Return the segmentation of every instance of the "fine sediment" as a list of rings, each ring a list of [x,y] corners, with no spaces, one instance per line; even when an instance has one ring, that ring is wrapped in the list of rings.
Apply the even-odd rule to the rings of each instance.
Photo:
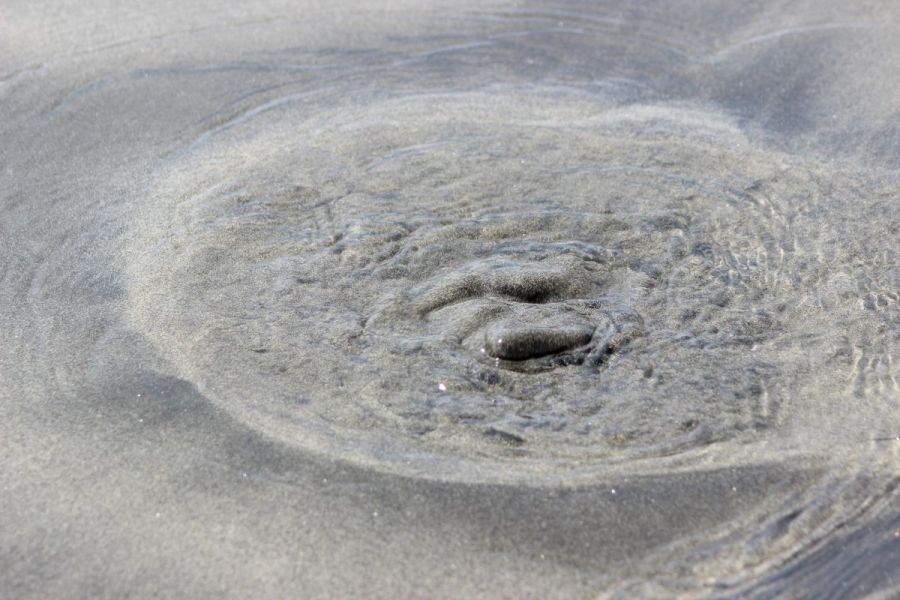
[[[237,7],[212,3],[33,7],[13,0],[0,23],[0,363],[0,596],[7,597],[703,597],[894,597],[900,568],[898,331],[898,69],[897,9],[888,3],[554,2],[340,2],[332,7],[258,0]]]

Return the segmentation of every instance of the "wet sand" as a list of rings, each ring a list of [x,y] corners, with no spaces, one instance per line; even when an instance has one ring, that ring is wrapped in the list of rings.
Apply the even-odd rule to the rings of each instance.
[[[0,32],[0,437],[0,595],[11,597],[285,597],[894,597],[900,594],[900,389],[895,358],[900,334],[898,69],[898,12],[889,3],[717,3],[342,3],[331,7],[257,2],[229,9],[208,5],[6,7]]]

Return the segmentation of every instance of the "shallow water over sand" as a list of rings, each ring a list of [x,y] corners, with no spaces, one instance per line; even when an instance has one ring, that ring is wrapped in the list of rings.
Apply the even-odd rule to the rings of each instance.
[[[898,315],[898,139],[894,127],[895,15],[889,5],[731,8],[685,2],[631,6],[564,4],[339,7],[329,12],[253,4],[241,15],[195,9],[184,24],[166,7],[128,25],[122,40],[113,31],[84,35],[80,53],[60,54],[51,39],[29,47],[25,10],[12,11],[20,52],[0,65],[1,133],[17,143],[4,148],[1,305],[4,431],[11,460],[1,472],[6,516],[0,523],[0,585],[29,596],[98,594],[212,593],[204,574],[217,573],[232,593],[340,595],[737,596],[851,597],[896,594],[900,578]],[[163,555],[190,557],[176,574],[169,574]],[[65,567],[33,558],[62,552],[72,556]],[[77,23],[102,22],[110,9],[95,8]],[[117,515],[114,529],[101,517],[101,505]],[[144,575],[132,579],[125,564],[138,564]],[[26,502],[40,496],[43,513]]]
[[[836,389],[853,394],[854,348],[869,347],[885,332],[884,314],[864,302],[876,272],[858,270],[855,289],[840,273],[824,272],[826,261],[848,262],[874,250],[858,231],[890,208],[865,181],[752,144],[730,121],[711,112],[649,105],[620,108],[600,92],[521,86],[449,94],[405,95],[359,106],[318,108],[299,101],[208,141],[158,179],[139,206],[129,261],[129,302],[135,322],[204,394],[247,423],[289,444],[425,475],[491,481],[525,476],[530,483],[569,481],[634,462],[634,471],[658,471],[698,459],[728,466],[751,445],[781,461],[786,452],[813,452],[840,439],[828,411]],[[860,424],[872,426],[895,407],[875,404]],[[802,428],[789,438],[785,426]]]

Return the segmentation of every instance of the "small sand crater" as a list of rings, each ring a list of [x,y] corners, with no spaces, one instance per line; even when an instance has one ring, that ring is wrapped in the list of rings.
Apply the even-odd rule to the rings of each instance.
[[[184,369],[184,376],[237,418],[289,444],[389,468],[435,475],[494,473],[490,477],[563,474],[618,462],[663,461],[734,440],[754,440],[769,428],[799,390],[820,386],[799,345],[828,343],[815,329],[834,329],[834,310],[812,320],[806,299],[821,279],[816,252],[803,251],[802,232],[815,230],[818,244],[829,235],[790,190],[804,189],[807,205],[827,199],[806,166],[754,146],[715,116],[687,119],[683,109],[622,110],[600,106],[581,93],[518,89],[391,99],[309,115],[301,111],[258,122],[251,136],[202,151],[163,180],[150,210],[136,228],[130,270],[136,324]],[[298,389],[309,402],[296,403]],[[654,124],[642,127],[645,112]]]

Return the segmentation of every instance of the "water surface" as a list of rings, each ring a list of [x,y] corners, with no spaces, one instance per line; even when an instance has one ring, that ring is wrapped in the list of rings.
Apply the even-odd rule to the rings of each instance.
[[[0,326],[4,449],[0,585],[19,596],[162,595],[227,593],[402,596],[847,597],[896,595],[900,569],[898,496],[898,237],[896,12],[890,5],[669,3],[345,3],[329,8],[258,2],[239,8],[154,6],[135,12],[100,4],[38,16],[22,5],[9,9],[0,75],[3,120]]]

